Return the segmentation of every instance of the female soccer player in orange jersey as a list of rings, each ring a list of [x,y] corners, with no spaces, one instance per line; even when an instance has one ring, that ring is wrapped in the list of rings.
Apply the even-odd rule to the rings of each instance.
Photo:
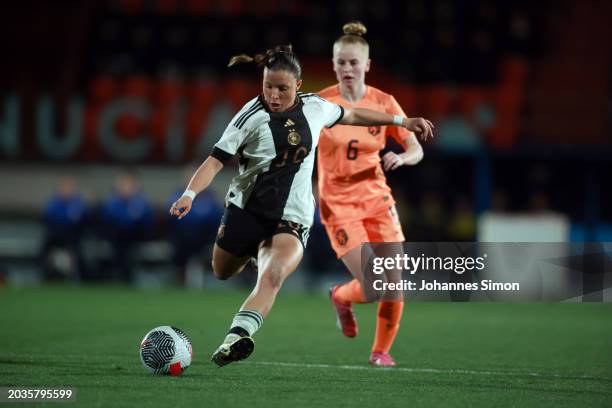
[[[398,126],[375,126],[367,128],[358,128],[339,125],[333,128],[323,129],[320,137],[318,155],[318,177],[321,218],[336,254],[344,263],[354,277],[350,282],[332,287],[330,291],[331,300],[336,312],[338,323],[346,337],[357,336],[357,323],[352,310],[352,303],[365,303],[366,299],[359,279],[361,275],[361,262],[360,245],[365,242],[403,242],[404,238],[392,195],[383,171],[396,170],[399,166],[416,164],[423,158],[423,151],[414,134],[406,129]],[[333,48],[333,67],[339,83],[318,92],[321,97],[347,108],[366,108],[401,116],[406,116],[393,96],[365,84],[365,74],[370,69],[369,46],[362,36],[367,32],[365,26],[357,21],[343,26],[344,35],[337,39]],[[403,308],[403,301],[380,301],[378,308],[376,332],[369,362],[374,365],[394,366],[395,362],[389,352],[398,331]],[[405,151],[400,154],[388,151],[380,161],[379,152],[385,147],[386,139],[390,136],[401,144]]]

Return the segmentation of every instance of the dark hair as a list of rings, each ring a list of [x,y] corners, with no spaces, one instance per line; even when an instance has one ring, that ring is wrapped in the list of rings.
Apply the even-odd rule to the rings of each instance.
[[[251,62],[255,62],[258,67],[276,71],[279,70],[284,70],[293,73],[297,80],[301,79],[302,68],[299,60],[292,50],[292,44],[286,45],[278,45],[262,54],[256,54],[255,56],[251,57],[245,54],[238,55],[231,58],[228,67],[232,66],[239,63]]]

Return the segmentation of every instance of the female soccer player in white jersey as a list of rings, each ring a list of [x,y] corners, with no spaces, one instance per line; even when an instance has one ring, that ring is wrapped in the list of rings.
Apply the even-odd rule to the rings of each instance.
[[[297,92],[301,85],[301,66],[290,46],[279,46],[253,58],[243,55],[232,58],[229,65],[253,61],[263,68],[263,94],[250,101],[237,113],[207,158],[194,174],[183,196],[170,207],[170,214],[182,218],[190,211],[193,198],[207,187],[226,162],[237,154],[239,158],[239,175],[233,179],[226,197],[226,207],[213,251],[213,274],[220,279],[227,279],[239,272],[250,258],[256,256],[258,265],[258,281],[233,320],[226,338],[212,356],[212,361],[219,366],[247,358],[254,349],[253,335],[259,329],[270,310],[284,281],[296,268],[302,258],[315,208],[311,184],[315,150],[321,129],[338,124],[368,126],[396,124],[418,133],[424,140],[432,135],[432,124],[423,118],[410,119],[365,109],[345,109],[315,95]]]

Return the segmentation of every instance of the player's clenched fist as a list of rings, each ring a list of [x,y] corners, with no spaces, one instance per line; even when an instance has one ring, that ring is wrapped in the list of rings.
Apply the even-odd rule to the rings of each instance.
[[[193,200],[187,196],[183,196],[173,203],[169,211],[170,215],[179,217],[177,219],[181,219],[191,210]]]

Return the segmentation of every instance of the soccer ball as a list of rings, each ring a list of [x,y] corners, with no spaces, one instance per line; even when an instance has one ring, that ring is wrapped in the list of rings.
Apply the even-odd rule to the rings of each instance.
[[[149,372],[153,374],[169,374],[175,376],[180,375],[184,370],[188,368],[192,360],[192,346],[190,341],[184,332],[174,327],[168,326],[159,326],[148,332],[140,343],[140,358],[144,368]]]

